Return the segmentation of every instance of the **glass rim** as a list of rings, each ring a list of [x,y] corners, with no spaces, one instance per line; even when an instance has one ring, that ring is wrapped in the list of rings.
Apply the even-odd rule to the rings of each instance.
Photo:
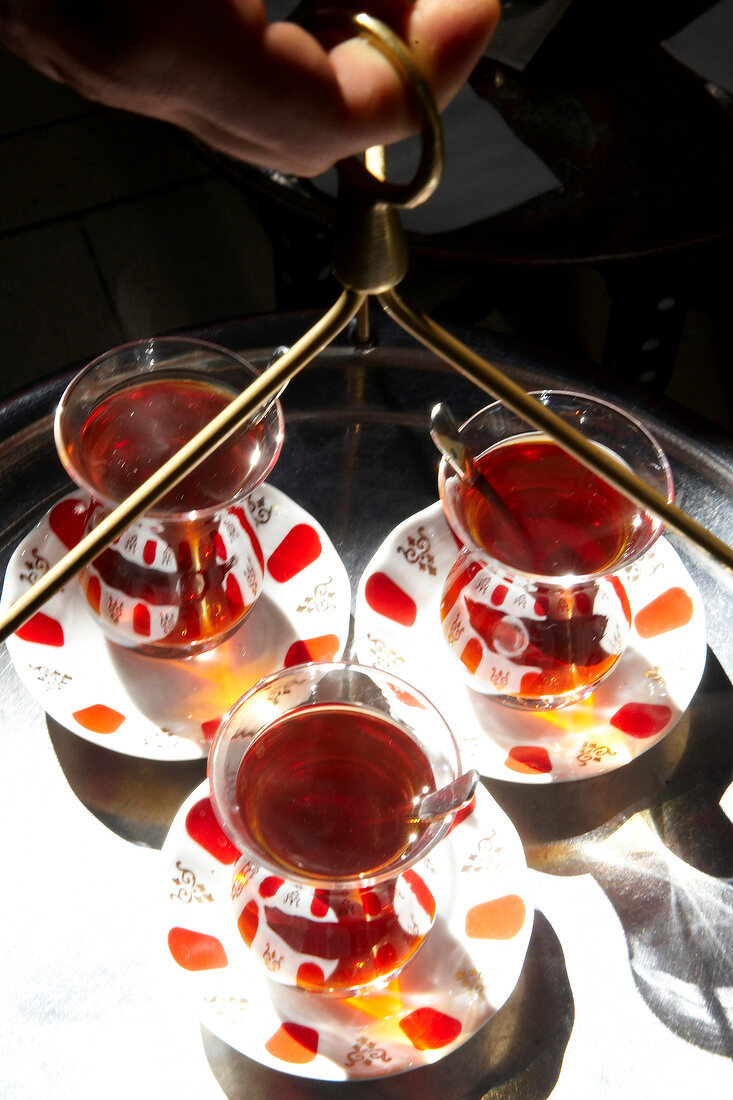
[[[210,352],[251,372],[253,382],[262,372],[240,353],[209,341],[188,336],[171,335],[139,338],[116,346],[98,355],[78,371],[65,387],[54,411],[53,432],[57,456],[74,483],[93,499],[112,509],[120,505],[127,497],[110,497],[91,484],[79,467],[70,459],[62,425],[63,419],[68,410],[68,403],[77,387],[106,361],[139,348],[166,344]],[[241,490],[226,500],[203,507],[184,509],[160,509],[157,502],[146,509],[144,515],[162,521],[189,521],[211,517],[222,511],[239,504],[258,488],[273,469],[280,455],[284,439],[284,415],[279,398],[275,396],[261,412],[253,414],[253,423],[260,423],[273,408],[277,417],[276,443],[262,473],[251,488]],[[117,388],[111,378],[109,392],[114,392],[125,387],[124,379]],[[234,428],[230,434],[216,446],[223,446],[240,428]],[[175,370],[175,365],[171,363],[171,370]],[[143,367],[140,374],[146,373]]]
[[[338,661],[311,661],[279,669],[260,680],[238,698],[221,719],[207,757],[207,776],[210,802],[216,819],[228,839],[240,852],[240,858],[235,861],[235,867],[246,857],[259,867],[277,876],[300,882],[311,888],[333,889],[364,888],[395,878],[424,859],[445,836],[452,826],[455,814],[449,814],[437,823],[434,833],[414,855],[402,861],[398,860],[374,874],[330,876],[285,867],[274,859],[268,859],[267,854],[252,850],[241,840],[217,797],[213,777],[223,745],[225,728],[239,710],[256,694],[290,675],[353,671],[386,678],[397,688],[403,688],[419,701],[444,726],[455,760],[455,777],[461,774],[462,765],[459,746],[451,728],[441,712],[420,689],[385,669],[367,665],[357,661],[342,660]],[[249,741],[250,746],[275,719],[271,719],[253,734]],[[363,704],[356,702],[350,704],[358,707]]]
[[[664,522],[654,517],[656,529],[652,537],[637,553],[608,572],[592,572],[584,574],[544,574],[523,569],[494,556],[483,548],[473,544],[466,544],[458,532],[455,533],[460,539],[462,550],[479,555],[498,568],[533,583],[558,586],[590,583],[612,575],[636,560],[650,549],[665,530]],[[667,498],[670,503],[674,500],[674,484],[671,467],[666,453],[654,435],[633,415],[611,401],[577,390],[546,388],[527,391],[529,395],[538,399],[544,396],[583,399],[606,409],[628,422],[643,435],[656,454],[667,488]],[[494,410],[502,409],[525,425],[525,430],[517,435],[541,434],[540,430],[522,419],[520,415],[509,408],[500,399],[483,407],[459,424],[459,434],[469,427],[474,420]],[[440,460],[438,477],[439,487],[445,480],[445,470],[450,465],[443,455]]]
[[[641,422],[638,417],[614,402],[581,390],[559,389],[551,387],[526,391],[528,395],[539,400],[544,396],[555,397],[579,398],[590,402],[609,410],[622,419],[632,424],[646,439],[659,456],[660,463],[670,487],[670,494],[674,489],[671,468],[666,453],[657,439]],[[521,415],[516,413],[500,400],[496,400],[476,411],[459,425],[459,432],[469,427],[473,420],[499,407],[504,408],[507,413],[522,421]],[[524,420],[527,426],[528,433],[540,431]]]

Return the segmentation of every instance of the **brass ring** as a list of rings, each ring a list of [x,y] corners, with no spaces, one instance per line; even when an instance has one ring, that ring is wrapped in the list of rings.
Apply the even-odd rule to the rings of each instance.
[[[442,173],[444,158],[442,125],[431,91],[404,43],[386,24],[365,13],[356,13],[336,8],[324,8],[315,10],[307,19],[308,24],[321,23],[355,31],[389,60],[402,80],[412,105],[422,120],[420,129],[421,141],[420,159],[412,180],[406,183],[391,183],[372,174],[357,157],[351,157],[339,162],[339,169],[355,187],[372,200],[405,209],[412,208],[424,202],[435,191]]]

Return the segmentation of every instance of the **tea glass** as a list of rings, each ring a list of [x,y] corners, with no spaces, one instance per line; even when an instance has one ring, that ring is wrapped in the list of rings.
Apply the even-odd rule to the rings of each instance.
[[[610,674],[627,645],[630,625],[629,603],[618,572],[650,549],[663,527],[658,520],[628,500],[499,402],[472,415],[458,430],[491,488],[488,495],[458,476],[444,457],[438,470],[439,493],[446,518],[461,547],[443,587],[440,612],[444,637],[469,686],[500,703],[529,710],[547,710],[583,700]],[[671,502],[673,494],[672,471],[661,447],[639,422],[616,406],[582,393],[547,390],[535,393],[536,399],[617,458]],[[499,505],[489,499],[492,489],[499,497]]]
[[[243,696],[223,719],[210,751],[208,766],[212,806],[225,833],[242,854],[233,874],[233,917],[243,944],[278,983],[322,994],[348,997],[386,984],[398,974],[424,941],[436,918],[437,865],[428,855],[448,832],[454,815],[418,824],[412,807],[425,792],[445,786],[460,774],[459,752],[446,721],[420,692],[385,671],[354,664],[322,662],[292,667],[273,674]]]
[[[263,586],[263,555],[247,513],[247,498],[263,481],[276,463],[283,441],[283,415],[276,401],[246,427],[239,429],[82,570],[79,581],[89,609],[110,641],[156,657],[186,657],[211,649],[233,633],[251,609]],[[72,380],[57,406],[54,429],[57,452],[69,475],[86,494],[77,519],[86,534],[256,378],[257,370],[237,354],[203,341],[178,336],[135,341],[99,356]]]

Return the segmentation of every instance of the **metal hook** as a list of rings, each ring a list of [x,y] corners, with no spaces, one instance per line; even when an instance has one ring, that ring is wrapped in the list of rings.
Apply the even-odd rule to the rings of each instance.
[[[339,191],[335,217],[332,259],[333,272],[344,287],[364,294],[375,295],[391,290],[404,278],[408,267],[408,248],[397,210],[414,207],[431,196],[440,181],[444,157],[442,126],[431,92],[401,39],[385,24],[370,15],[336,8],[315,8],[306,3],[296,10],[295,19],[311,29],[331,28],[362,37],[388,59],[403,82],[408,99],[421,121],[421,151],[417,169],[409,183],[393,183],[386,180],[386,156],[382,145],[367,149],[362,158],[350,156],[338,163]]]
[[[406,183],[392,183],[370,172],[358,157],[350,157],[338,163],[339,172],[365,199],[403,209],[412,208],[426,201],[434,192],[441,178],[444,161],[444,146],[441,122],[431,91],[402,39],[383,22],[364,12],[358,13],[344,9],[303,5],[297,9],[297,20],[310,28],[332,27],[338,30],[355,32],[386,57],[402,80],[409,100],[416,116],[420,118],[421,149],[419,162],[412,179]]]

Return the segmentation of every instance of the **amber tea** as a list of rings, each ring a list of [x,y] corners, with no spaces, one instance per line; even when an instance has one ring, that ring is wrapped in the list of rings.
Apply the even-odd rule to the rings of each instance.
[[[620,559],[647,541],[652,522],[650,516],[545,436],[530,434],[500,444],[476,459],[476,465],[494,489],[515,524],[511,532],[505,515],[497,517],[495,505],[466,481],[460,482],[458,507],[475,544],[496,559],[524,572],[548,577],[597,575],[612,572]]]
[[[336,992],[367,984],[400,968],[420,945],[435,913],[435,901],[417,872],[406,870],[403,876],[369,885],[368,879],[387,867],[399,865],[400,856],[412,847],[423,830],[409,817],[412,802],[435,787],[431,765],[415,741],[399,725],[361,707],[344,705],[310,705],[280,717],[255,739],[242,760],[236,784],[238,808],[248,831],[286,877],[303,872],[333,881],[333,889],[318,888],[307,912],[292,911],[273,901],[265,906],[264,917],[270,930],[307,962],[298,966],[297,985],[314,990]],[[254,903],[249,903],[238,920],[241,934],[249,942]],[[422,906],[422,928],[415,918],[416,906]],[[342,880],[353,880],[348,890],[338,884]],[[316,919],[330,912],[335,919]],[[266,894],[274,889],[269,879]]]
[[[546,710],[582,699],[609,674],[625,649],[630,619],[629,604],[618,571],[649,548],[659,533],[659,522],[587,468],[545,434],[525,431],[515,416],[498,403],[476,414],[460,428],[482,478],[469,480],[456,476],[443,459],[439,480],[441,501],[462,548],[446,579],[441,595],[441,629],[472,687],[508,705]],[[660,449],[641,427],[616,408],[583,395],[545,390],[538,398],[552,411],[586,433],[603,450],[671,492],[668,464]]]

